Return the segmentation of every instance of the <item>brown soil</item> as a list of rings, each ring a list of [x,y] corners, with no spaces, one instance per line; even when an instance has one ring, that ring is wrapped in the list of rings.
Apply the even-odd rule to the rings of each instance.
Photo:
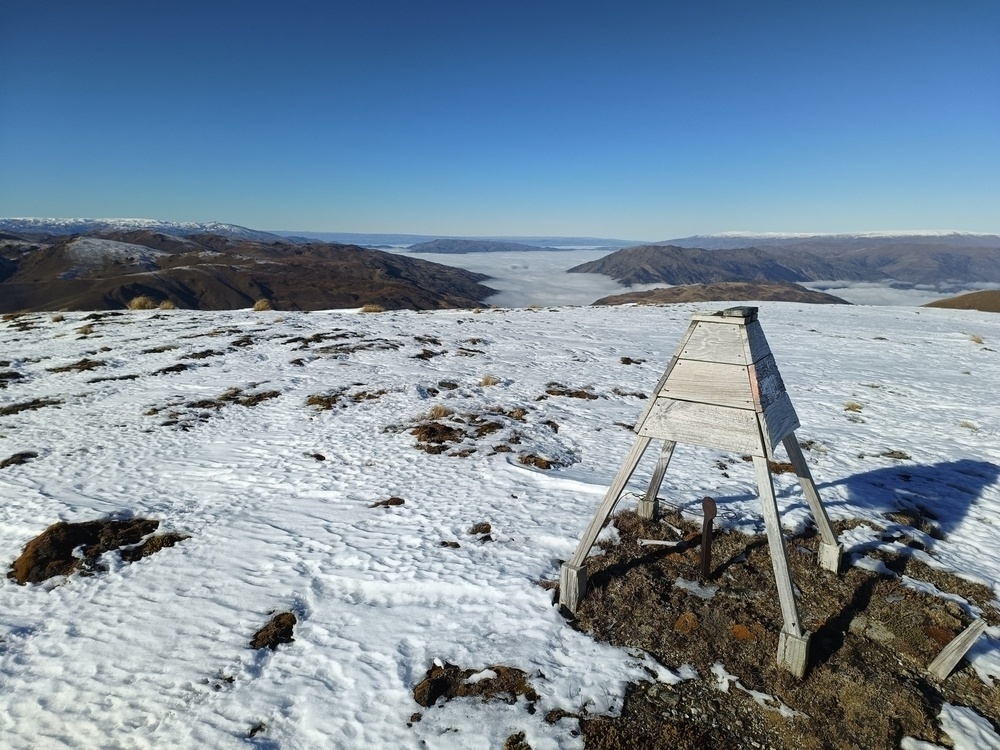
[[[23,379],[25,377],[20,373],[12,370],[10,371],[6,371],[0,372],[0,389],[6,388],[8,384],[14,381]]]
[[[903,735],[941,744],[948,742],[935,723],[943,701],[969,706],[996,724],[1000,723],[1000,697],[966,666],[941,683],[924,671],[943,646],[971,621],[956,603],[917,592],[903,585],[898,575],[883,576],[853,566],[837,577],[816,565],[817,537],[806,534],[786,540],[786,550],[797,590],[800,618],[811,635],[809,668],[804,679],[798,680],[775,665],[778,633],[782,624],[766,537],[718,532],[713,543],[714,571],[708,584],[718,588],[711,598],[702,598],[675,584],[678,579],[699,580],[699,528],[670,513],[664,519],[684,532],[687,542],[673,549],[637,546],[638,538],[661,539],[674,535],[666,524],[642,520],[629,511],[614,517],[621,543],[602,545],[606,553],[588,559],[589,588],[572,626],[617,646],[642,649],[667,666],[693,665],[700,677],[672,686],[646,682],[631,686],[619,718],[579,716],[587,748],[647,747],[897,748]],[[1000,622],[1000,613],[991,607],[992,590],[932,569],[909,556],[882,555],[891,570],[934,583],[943,591],[957,593],[981,609],[991,625]],[[758,705],[747,689],[768,695],[803,715],[787,719],[776,710]],[[724,692],[716,687],[712,667],[718,662],[739,681]]]
[[[625,356],[620,358],[621,364],[628,365],[639,365],[643,364],[647,360],[643,359],[638,359]]]
[[[369,506],[370,508],[383,507],[387,507],[403,505],[405,503],[405,499],[395,496],[394,496],[387,499],[373,503]]]
[[[160,521],[140,518],[121,521],[107,519],[77,523],[59,522],[50,526],[41,534],[28,542],[22,553],[12,564],[8,577],[20,584],[41,582],[58,575],[68,575],[75,572],[89,573],[101,570],[98,557],[106,552],[123,548],[120,554],[124,561],[133,562],[189,537],[173,533],[152,537],[138,547],[133,547],[158,528]],[[78,548],[82,551],[81,557],[73,554]]]
[[[546,394],[550,396],[559,396],[593,400],[599,397],[588,389],[571,389],[557,382],[549,382],[546,389]]]
[[[31,451],[22,452],[16,453],[7,458],[0,461],[0,469],[6,468],[10,466],[25,464],[31,459],[38,458],[38,453]]]
[[[490,534],[492,530],[492,525],[488,522],[481,522],[474,525],[469,529],[468,533],[473,535],[486,534]]]
[[[217,350],[208,349],[189,354],[182,357],[185,359],[202,359],[215,356],[220,356],[224,355],[224,352]]]
[[[4,407],[0,407],[0,416],[5,416],[14,415],[24,411],[38,409],[49,406],[59,405],[63,403],[60,399],[40,398],[35,398],[30,401],[14,404]]]
[[[52,368],[49,368],[48,371],[54,373],[62,373],[74,371],[89,371],[101,367],[106,366],[106,362],[98,360],[93,360],[84,358],[70,365]]]
[[[294,642],[293,631],[298,619],[292,612],[283,612],[274,615],[271,620],[256,632],[250,642],[249,647],[253,649],[258,649],[267,647],[275,651],[280,644]]]
[[[529,713],[534,713],[534,703],[540,698],[527,679],[527,674],[522,670],[501,665],[493,665],[485,668],[495,673],[495,677],[486,677],[470,683],[468,679],[484,669],[462,669],[456,665],[445,662],[443,666],[432,665],[424,679],[413,688],[414,700],[421,706],[428,708],[434,706],[442,696],[446,701],[454,698],[479,697],[484,701],[499,700],[512,705],[523,695],[527,700]]]

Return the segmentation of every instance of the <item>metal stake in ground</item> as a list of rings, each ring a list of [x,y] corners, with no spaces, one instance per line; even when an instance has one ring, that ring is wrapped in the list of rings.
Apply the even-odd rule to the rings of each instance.
[[[701,577],[703,581],[707,581],[711,574],[711,548],[713,536],[713,523],[717,513],[717,509],[715,501],[710,497],[707,496],[702,499],[703,518],[703,523],[701,547]]]

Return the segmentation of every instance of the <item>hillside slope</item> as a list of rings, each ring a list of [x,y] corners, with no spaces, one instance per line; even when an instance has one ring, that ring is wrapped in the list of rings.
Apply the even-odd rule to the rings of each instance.
[[[182,237],[155,231],[137,230],[56,239],[50,243],[6,241],[0,247],[6,263],[0,267],[0,313],[24,310],[95,310],[123,308],[131,298],[142,295],[190,309],[231,309],[247,307],[263,297],[281,310],[348,308],[374,303],[387,308],[427,309],[476,306],[494,291],[480,284],[487,276],[410,257],[350,246],[321,243],[301,244],[239,240],[212,234],[195,234]]]

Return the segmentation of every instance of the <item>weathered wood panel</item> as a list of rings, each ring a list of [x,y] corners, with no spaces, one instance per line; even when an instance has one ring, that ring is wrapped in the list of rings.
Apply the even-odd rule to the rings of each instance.
[[[754,403],[747,367],[737,365],[679,359],[669,377],[658,395],[676,399],[739,408],[754,408]]]
[[[747,363],[740,326],[728,324],[699,323],[690,337],[680,354],[681,359],[743,365]]]
[[[787,394],[782,394],[781,398],[771,403],[761,416],[761,427],[764,437],[768,457],[773,459],[775,446],[800,426],[793,406]]]
[[[734,451],[752,455],[764,455],[764,447],[756,413],[752,410],[673,400],[661,397],[656,399],[644,422],[640,424],[638,431],[640,435],[693,445]]]
[[[638,434],[638,426],[643,423],[651,409],[655,401],[657,396],[667,380],[679,359],[680,355],[697,325],[695,322],[691,322],[669,363],[646,404],[633,430]]]
[[[765,411],[775,402],[785,395],[786,390],[773,356],[769,354],[756,362],[749,368],[749,376],[754,404],[758,411]]]
[[[740,329],[743,336],[747,362],[752,363],[756,362],[771,354],[770,349],[763,331],[759,322],[755,320]]]

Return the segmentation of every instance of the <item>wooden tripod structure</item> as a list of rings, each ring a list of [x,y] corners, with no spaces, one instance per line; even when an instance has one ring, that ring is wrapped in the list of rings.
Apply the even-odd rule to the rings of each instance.
[[[831,525],[794,432],[799,423],[753,307],[734,307],[709,315],[695,315],[634,430],[639,434],[569,561],[562,565],[560,575],[560,606],[574,614],[587,589],[586,558],[652,439],[664,440],[648,489],[638,506],[639,516],[652,520],[658,513],[657,495],[677,442],[752,455],[783,620],[777,655],[778,664],[801,678],[807,665],[809,635],[800,622],[785,549],[769,463],[779,442],[784,446],[821,535],[818,559],[820,566],[835,573],[839,571],[842,548]]]

